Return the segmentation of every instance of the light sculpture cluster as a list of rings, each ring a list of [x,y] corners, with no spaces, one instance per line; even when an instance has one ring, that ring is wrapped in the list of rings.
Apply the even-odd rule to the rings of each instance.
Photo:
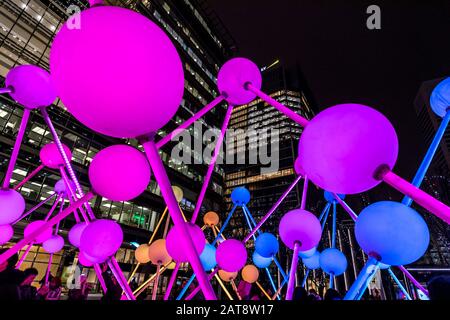
[[[69,243],[79,249],[78,261],[86,267],[93,266],[104,289],[99,263],[106,262],[123,290],[126,298],[132,300],[152,282],[158,284],[159,277],[174,260],[175,265],[164,300],[168,299],[181,264],[188,261],[194,272],[189,284],[197,277],[200,286],[185,298],[190,299],[201,289],[206,299],[217,299],[210,281],[214,276],[225,289],[221,280],[231,283],[237,295],[241,299],[234,282],[240,273],[245,283],[256,283],[268,298],[277,299],[283,286],[288,283],[286,299],[292,298],[299,258],[310,271],[320,268],[330,275],[330,283],[347,269],[347,261],[343,253],[335,248],[336,204],[340,203],[356,222],[356,239],[370,259],[345,298],[360,298],[373,272],[382,265],[399,267],[416,285],[421,287],[401,265],[411,263],[420,258],[429,246],[429,231],[422,217],[409,207],[413,201],[450,224],[450,208],[419,189],[421,183],[450,119],[450,79],[444,80],[431,95],[431,107],[444,120],[413,182],[409,183],[392,172],[398,156],[398,142],[395,130],[387,118],[372,108],[357,104],[342,104],[326,109],[309,121],[261,91],[262,78],[259,68],[247,58],[233,58],[220,69],[217,81],[220,96],[167,136],[156,142],[156,134],[176,113],[183,97],[184,85],[183,65],[174,45],[166,34],[154,23],[136,12],[123,8],[102,5],[102,1],[90,1],[92,7],[81,12],[82,28],[74,29],[64,25],[55,37],[50,54],[50,73],[36,66],[17,66],[9,72],[2,93],[7,93],[25,108],[23,117],[0,193],[0,244],[8,242],[13,236],[12,225],[33,211],[25,213],[25,201],[17,190],[44,167],[60,170],[61,179],[55,187],[55,194],[38,205],[57,197],[46,218],[28,224],[21,239],[0,257],[1,263],[26,246],[41,244],[46,251],[52,254],[64,248],[64,240],[58,233],[59,222],[73,213],[76,223],[69,232]],[[242,187],[235,189],[231,195],[233,207],[220,228],[220,217],[213,211],[203,216],[204,228],[200,229],[196,224],[234,106],[249,103],[257,97],[264,100],[292,120],[305,127],[298,146],[299,156],[294,166],[298,177],[260,221],[256,222],[247,206],[251,198],[248,190]],[[163,238],[139,246],[135,253],[138,264],[151,263],[157,266],[157,272],[133,293],[114,258],[123,241],[123,231],[115,221],[97,220],[88,201],[97,194],[113,201],[128,201],[138,196],[147,188],[151,175],[157,181],[167,206],[158,224],[158,229],[168,211],[174,226],[168,231],[169,219]],[[221,102],[227,102],[228,106],[219,138],[191,219],[187,220],[179,206],[184,194],[179,187],[172,187],[158,153],[158,149]],[[146,154],[128,145],[115,145],[100,151],[94,158],[88,170],[92,190],[85,195],[70,163],[71,151],[60,140],[46,109],[58,96],[69,112],[83,124],[95,131],[112,137],[138,139]],[[12,174],[31,110],[41,111],[55,142],[44,147],[40,154],[42,164],[14,188],[10,187]],[[285,274],[276,257],[279,249],[278,237],[260,230],[301,178],[305,178],[301,207],[286,213],[280,221],[279,238],[293,253],[289,275]],[[364,209],[359,218],[345,203],[343,194],[357,194],[371,189],[383,181],[405,194],[404,203],[378,202]],[[309,181],[326,190],[327,207],[319,218],[305,209]],[[240,207],[250,230],[243,240],[225,239],[223,233],[233,214]],[[331,205],[333,208],[333,244],[321,252],[317,250]],[[260,275],[258,268],[265,269],[275,292],[271,298],[257,282]],[[268,268],[274,261],[283,276],[282,286],[276,289]],[[248,265],[248,253],[245,245],[251,238],[255,243],[255,250],[250,257],[255,265]],[[215,235],[214,242],[208,243],[202,231],[209,227]],[[63,208],[64,199],[70,200],[70,207]],[[61,212],[51,217],[59,203]],[[151,297],[156,300],[156,289]]]

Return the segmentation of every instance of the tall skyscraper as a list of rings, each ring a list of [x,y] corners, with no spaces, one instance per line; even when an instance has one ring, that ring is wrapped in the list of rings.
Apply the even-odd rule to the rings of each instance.
[[[168,35],[177,48],[185,68],[185,91],[184,98],[177,114],[167,126],[158,132],[160,137],[164,136],[218,95],[216,87],[216,76],[221,65],[234,54],[236,47],[234,41],[220,21],[206,6],[204,2],[196,0],[168,1],[157,0],[129,1],[111,0],[106,3],[126,7],[139,12],[159,25]],[[79,8],[85,10],[88,1],[52,0],[5,0],[0,3],[0,84],[8,71],[15,66],[23,64],[34,64],[49,69],[49,53],[53,38],[67,18]],[[126,275],[134,262],[133,245],[147,242],[166,205],[153,178],[146,192],[131,202],[113,202],[98,196],[90,202],[97,216],[116,220],[121,224],[125,234],[125,243],[116,255]],[[87,169],[92,159],[98,151],[112,144],[127,143],[137,147],[137,142],[132,140],[118,140],[95,133],[78,122],[66,110],[59,99],[48,110],[62,141],[72,150],[72,162],[84,188],[88,189]],[[207,169],[206,164],[190,165],[177,163],[171,159],[171,151],[176,142],[170,142],[160,152],[172,183],[182,188],[184,195],[181,206],[188,217],[193,210]],[[33,112],[25,136],[13,177],[12,183],[16,184],[40,164],[39,149],[53,140],[39,112]],[[0,179],[3,179],[23,111],[9,96],[1,95],[0,103]],[[26,200],[28,209],[52,194],[54,185],[60,178],[58,171],[46,168],[19,190]],[[212,210],[221,211],[224,206],[223,202],[225,173],[221,166],[216,166],[201,212]],[[39,280],[45,271],[48,255],[34,245],[23,266],[34,266],[40,271]],[[63,252],[53,257],[52,274],[61,274],[74,257],[75,251],[67,247]],[[223,106],[218,106],[200,122],[203,129],[220,127],[224,112]],[[31,215],[28,220],[40,219],[49,211],[50,202]],[[60,227],[64,235],[74,222],[67,218]],[[29,222],[24,221],[17,224],[15,239],[23,235],[21,229]],[[88,279],[94,279],[92,271]],[[162,229],[156,238],[162,236]],[[200,156],[193,152],[192,157]]]

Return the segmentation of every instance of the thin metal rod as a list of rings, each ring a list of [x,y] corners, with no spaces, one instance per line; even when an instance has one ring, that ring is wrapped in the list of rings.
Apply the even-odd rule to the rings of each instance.
[[[229,213],[218,234],[214,240],[212,244],[213,245],[215,245],[221,236],[225,229],[228,225],[232,216],[234,213],[237,207],[235,204]]]
[[[51,268],[53,257],[53,253],[51,253],[49,257],[47,269],[45,277],[45,285],[48,285],[49,281],[50,271],[51,273]]]
[[[64,182],[66,189],[68,192],[68,196],[69,202],[76,201],[78,198],[76,191],[76,190],[73,189],[72,184],[67,175],[65,171],[64,167],[60,167],[60,174]],[[83,209],[79,207],[79,210],[81,214],[84,221],[89,224],[90,220]],[[78,224],[79,218],[77,210],[75,213],[75,216]]]
[[[330,211],[331,206],[327,206],[326,208],[326,212],[323,218],[321,225],[322,232],[323,232],[328,218]]]
[[[306,175],[304,178],[303,190],[302,193],[301,205],[300,209],[305,210],[306,206],[307,197],[308,183],[308,179]]]
[[[268,300],[272,300],[272,299],[265,289],[262,286],[257,280],[256,283],[256,284],[261,291],[268,299]]]
[[[247,242],[262,226],[268,219],[278,208],[282,202],[296,185],[300,180],[303,177],[299,176],[298,176],[285,192],[283,194],[280,198],[269,211],[260,221],[257,225],[246,237],[243,242]]]
[[[310,273],[310,269],[307,269],[303,280],[302,283],[302,287],[306,287],[305,286],[307,282],[308,277]]]
[[[232,287],[238,298],[238,300],[242,300],[242,298],[238,291],[235,283],[234,280],[231,280],[230,282]]]
[[[154,300],[155,302],[157,293],[159,283],[160,271],[161,267],[161,263],[159,263],[157,264],[156,277],[153,283],[152,298],[153,302]]]
[[[32,247],[34,243],[32,243],[34,242],[30,243],[25,251],[22,255],[20,259],[14,268],[18,270],[19,269],[26,258]]]
[[[408,279],[419,289],[427,296],[429,297],[429,293],[428,290],[423,287],[411,274],[404,266],[397,266],[397,268],[401,270]]]
[[[185,300],[190,300],[195,297],[198,292],[200,291],[201,287],[202,286],[197,286],[186,298]],[[207,280],[210,281],[216,275],[219,270],[217,266],[209,275]]]
[[[336,193],[333,193],[333,195],[338,202],[342,207],[350,216],[355,222],[357,218],[358,217],[356,213],[348,206],[346,202],[339,197]]]
[[[420,187],[423,181],[433,159],[436,153],[445,133],[450,121],[450,108],[447,112],[442,120],[438,129],[428,149],[420,166],[419,167],[417,172],[411,184],[416,187]],[[402,201],[402,203],[408,206],[412,205],[413,199],[408,196],[405,196]]]
[[[215,277],[221,287],[224,291],[228,298],[233,301],[234,300],[232,296],[226,287],[223,282],[217,274],[216,273]]]
[[[202,109],[187,120],[171,133],[168,134],[163,138],[156,143],[157,148],[159,149],[176,137],[196,121],[202,117],[208,112],[218,105],[219,104],[224,101],[224,97],[223,96],[219,96],[216,98]]]
[[[169,298],[173,287],[176,279],[177,278],[177,274],[181,265],[179,262],[177,262],[174,269],[173,268],[172,274],[164,296],[164,300],[167,301]]]
[[[351,287],[348,291],[343,300],[360,300],[357,298],[361,297],[364,292],[369,284],[371,280],[378,270],[379,268],[379,261],[373,257],[369,257],[369,259],[353,283]]]
[[[55,192],[48,197],[39,203],[34,207],[29,210],[29,211],[22,215],[19,219],[15,221],[12,225],[14,225],[28,216],[37,210],[48,202],[52,199],[58,195]]]
[[[129,300],[136,300],[136,299],[131,289],[128,284],[126,279],[124,276],[122,271],[115,258],[111,257],[107,263],[114,276],[128,299]]]
[[[16,190],[20,189],[20,188],[35,176],[45,167],[43,164],[41,164],[34,170],[23,179],[20,183],[13,187],[15,188],[12,189]]]
[[[156,277],[156,273],[151,276],[132,293],[137,297],[150,285],[155,278]],[[160,271],[160,275],[162,275],[164,271],[166,271],[168,267],[172,262],[173,261],[170,261],[162,267]]]
[[[102,271],[99,264],[94,264],[94,270],[104,293],[105,295],[107,291],[107,289],[105,281],[103,277]]]
[[[204,270],[198,254],[197,253],[180,209],[163,164],[161,160],[156,146],[153,141],[147,141],[142,144],[146,153],[156,179],[160,187],[161,192],[167,204],[170,215],[175,225],[180,226],[182,245],[189,259],[189,261],[199,281],[202,290],[206,299],[209,300],[216,300],[216,296]]]
[[[289,275],[289,279],[286,296],[286,300],[288,301],[292,300],[295,287],[295,278],[298,262],[298,256],[300,249],[300,244],[299,242],[295,242],[294,247],[292,259],[290,272]]]
[[[19,241],[5,252],[0,255],[0,264],[5,262],[11,257],[25,246],[31,243],[38,236],[47,229],[51,228],[59,222],[64,219],[68,216],[75,210],[94,197],[93,193],[90,192],[67,208],[65,209],[59,214],[55,216],[51,219],[25,237]]]
[[[450,224],[450,207],[449,207],[425,192],[411,184],[391,171],[386,171],[382,173],[382,180],[397,190],[404,194],[408,196],[419,205],[447,223]]]
[[[252,92],[258,96],[260,98],[277,109],[289,118],[304,127],[306,127],[309,122],[309,120],[308,120],[292,110],[284,105],[280,103],[271,97],[255,87],[250,83],[248,83],[246,87],[246,89]]]
[[[204,179],[203,184],[196,203],[193,215],[191,219],[191,223],[195,223],[197,219],[201,209],[202,204],[208,188],[218,157],[219,157],[225,135],[234,109],[234,105],[229,105],[222,125],[220,134],[215,145],[213,155],[208,166],[207,172]]]
[[[332,204],[328,202],[321,213],[319,217],[319,221],[323,221],[322,220],[329,209],[331,205]]]
[[[12,152],[5,175],[2,186],[3,189],[9,189],[10,183],[13,173],[17,160],[20,149],[26,129],[30,114],[31,111],[25,107],[23,114],[16,139],[14,145]]]
[[[391,269],[392,268],[389,268],[387,269],[390,275],[400,289],[403,293],[407,299],[408,300],[412,300],[411,296],[409,294],[405,288],[401,283],[400,280],[399,280]]]
[[[0,94],[7,94],[12,93],[13,90],[9,87],[5,87],[7,88],[0,88]]]
[[[333,208],[332,225],[332,242],[331,246],[332,248],[336,248],[336,204],[337,203],[333,202]]]

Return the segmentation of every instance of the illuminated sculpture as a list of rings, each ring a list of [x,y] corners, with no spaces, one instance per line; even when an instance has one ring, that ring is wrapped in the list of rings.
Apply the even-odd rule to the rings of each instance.
[[[2,93],[8,93],[25,108],[18,134],[0,192],[0,204],[5,210],[0,217],[0,228],[5,231],[0,242],[11,238],[11,225],[23,217],[25,205],[22,197],[10,188],[11,178],[31,110],[39,108],[55,142],[41,154],[42,166],[59,169],[66,188],[57,197],[68,197],[71,205],[54,216],[28,225],[24,237],[0,257],[2,263],[19,250],[36,242],[44,242],[51,252],[61,247],[60,237],[51,230],[72,213],[77,223],[72,229],[68,239],[72,245],[80,247],[79,262],[85,265],[93,265],[98,277],[102,281],[98,263],[105,260],[129,300],[135,298],[113,255],[122,242],[122,231],[114,223],[96,220],[88,201],[94,197],[94,192],[112,199],[133,198],[145,189],[150,178],[150,168],[159,185],[177,232],[176,238],[181,239],[182,259],[189,261],[206,299],[216,299],[210,279],[225,272],[216,267],[208,276],[204,271],[205,262],[200,256],[207,246],[203,240],[202,250],[197,250],[179,206],[182,195],[172,188],[158,153],[160,148],[217,105],[225,101],[229,104],[219,136],[190,223],[195,226],[219,154],[221,145],[235,105],[249,103],[257,96],[305,128],[299,143],[300,158],[295,166],[298,176],[264,217],[257,224],[246,207],[251,195],[241,188],[232,197],[234,205],[212,245],[217,243],[237,206],[242,206],[250,231],[242,242],[232,239],[221,242],[215,253],[219,266],[236,271],[245,265],[247,254],[244,244],[255,236],[303,176],[307,187],[309,179],[318,186],[326,188],[353,218],[358,218],[335,193],[353,194],[367,190],[384,181],[406,195],[403,204],[408,207],[412,200],[450,224],[450,208],[418,189],[449,121],[449,79],[444,80],[433,93],[431,101],[432,109],[444,119],[412,185],[391,172],[397,159],[398,145],[395,130],[385,117],[369,107],[353,104],[340,105],[327,109],[309,121],[261,91],[261,73],[256,65],[244,58],[234,58],[223,66],[218,75],[219,96],[171,133],[156,142],[156,132],[174,116],[182,99],[184,87],[183,66],[174,46],[164,32],[149,20],[131,10],[101,5],[101,1],[91,1],[95,6],[82,12],[83,28],[71,30],[65,25],[56,36],[50,55],[51,78],[46,71],[34,66],[19,66],[9,72]],[[45,108],[55,100],[59,96],[67,108],[78,120],[95,131],[118,138],[137,138],[144,148],[150,167],[138,150],[130,151],[130,157],[136,156],[137,170],[133,171],[117,154],[101,157],[113,149],[105,149],[92,164],[90,175],[93,191],[85,195],[70,163],[70,151],[62,145]],[[322,230],[319,219],[305,210],[306,190],[304,186],[301,209],[286,214],[280,226],[280,236],[283,242],[294,251],[289,279],[287,298],[291,299],[298,257],[312,270],[327,249],[320,254],[316,249]],[[384,259],[393,264],[408,263],[422,254],[427,240],[427,227],[409,212],[408,216],[421,234],[420,240],[410,256],[396,255],[395,247],[385,249],[377,239],[375,229],[363,227],[365,218],[361,216],[359,240],[362,246],[378,251],[364,271]],[[137,254],[142,262],[149,260],[158,266],[155,282],[171,259],[162,239],[141,248]],[[116,188],[105,184],[105,169],[110,164],[117,168]],[[356,281],[347,298],[360,296],[368,277]],[[177,262],[164,299],[170,294],[179,266]],[[266,255],[275,251],[271,246],[257,250]],[[126,183],[127,171],[140,174]],[[208,219],[206,224],[217,231],[217,221]],[[255,262],[264,257],[256,251],[252,256]],[[57,148],[61,159],[46,156],[47,152],[54,155]],[[419,286],[403,267],[399,266],[408,278]],[[198,291],[194,290],[186,299],[192,298]],[[329,260],[321,265],[327,269]],[[119,70],[116,63],[119,58],[121,62]],[[397,213],[409,211],[403,207]],[[337,273],[336,264],[330,270]],[[390,260],[391,249],[395,257]],[[26,178],[31,179],[36,170]],[[402,241],[408,242],[406,234]],[[109,163],[112,158],[119,161]]]

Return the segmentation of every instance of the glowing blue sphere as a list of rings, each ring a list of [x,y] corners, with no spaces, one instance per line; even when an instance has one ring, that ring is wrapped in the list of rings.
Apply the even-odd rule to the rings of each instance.
[[[359,216],[355,225],[355,232],[356,238],[360,246],[367,254],[375,257],[385,264],[397,266],[412,263],[422,257],[429,245],[430,237],[428,228],[423,218],[413,209],[401,203],[388,201],[381,201],[373,204],[364,209]]]
[[[450,76],[437,85],[433,91],[430,98],[430,103],[432,110],[439,116],[443,118],[448,111],[450,107]]]
[[[250,194],[249,190],[244,187],[238,187],[233,190],[231,194],[231,197],[233,204],[238,205],[247,205],[250,200]]]
[[[299,252],[298,256],[303,259],[305,258],[309,258],[313,256],[316,252],[317,251],[317,247],[313,247],[312,249],[306,251],[300,252]]]
[[[302,261],[305,266],[306,267],[311,270],[315,270],[319,268],[320,268],[320,260],[319,262],[320,256],[320,252],[316,250],[314,254],[311,257],[307,258],[303,258]]]
[[[279,244],[277,239],[273,234],[269,233],[262,233],[256,238],[255,243],[255,251],[260,255],[263,257],[267,258],[271,258],[272,257],[278,252],[279,248]]]
[[[260,255],[255,251],[253,254],[252,258],[254,265],[261,269],[269,267],[272,262],[272,257],[269,258],[263,257]]]
[[[329,248],[321,252],[319,260],[321,268],[324,272],[338,276],[345,272],[347,268],[347,260],[345,256],[342,252],[337,249],[333,248]]]
[[[332,193],[327,191],[324,191],[324,197],[327,202],[332,203],[337,203],[337,201]],[[343,200],[345,199],[345,195],[343,194],[337,194],[339,198]]]
[[[212,245],[208,243],[207,243],[204,248],[200,256],[200,260],[204,269],[207,271],[211,270],[217,265],[216,256],[216,248]]]

